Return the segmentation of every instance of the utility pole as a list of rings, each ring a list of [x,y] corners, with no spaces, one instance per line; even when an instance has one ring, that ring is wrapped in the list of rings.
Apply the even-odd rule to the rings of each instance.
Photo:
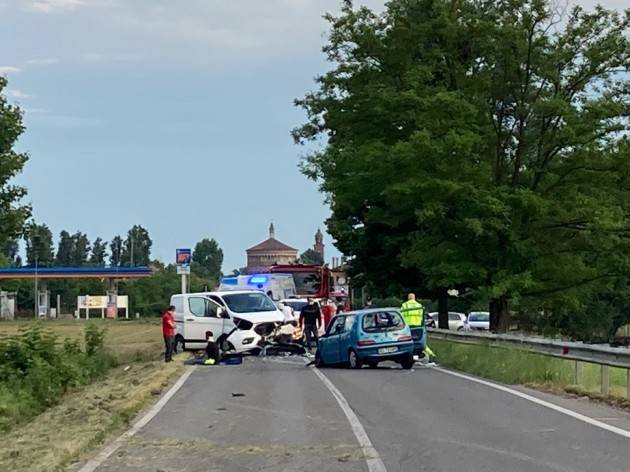
[[[35,319],[38,319],[39,315],[39,297],[38,276],[38,257],[36,254],[35,259],[35,303],[34,301],[35,309]]]
[[[134,267],[134,240],[133,235],[130,235],[130,266],[133,267]]]

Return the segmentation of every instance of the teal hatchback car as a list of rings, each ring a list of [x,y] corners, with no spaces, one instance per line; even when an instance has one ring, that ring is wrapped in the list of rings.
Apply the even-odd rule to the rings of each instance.
[[[392,361],[399,363],[403,368],[408,369],[412,368],[414,361],[413,356],[414,344],[410,329],[396,308],[376,308],[340,314],[331,320],[326,333],[319,339],[315,360],[316,367],[344,364],[354,369],[360,369],[365,363],[372,368],[378,367],[379,362]]]

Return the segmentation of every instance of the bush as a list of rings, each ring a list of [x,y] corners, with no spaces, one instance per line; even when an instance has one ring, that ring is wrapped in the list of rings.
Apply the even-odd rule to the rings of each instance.
[[[112,364],[112,358],[104,349],[104,331],[93,325],[87,325],[85,332],[85,349],[81,349],[79,342],[67,340],[61,344],[55,335],[45,330],[38,324],[21,331],[18,335],[0,337],[0,431],[6,431],[13,426],[31,418],[57,402],[70,387],[87,384],[102,376]]]

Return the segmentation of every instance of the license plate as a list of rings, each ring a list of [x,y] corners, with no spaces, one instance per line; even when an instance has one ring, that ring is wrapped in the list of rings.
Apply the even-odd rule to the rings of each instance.
[[[378,353],[381,354],[385,354],[395,352],[399,349],[396,347],[386,347],[384,348],[379,348]]]

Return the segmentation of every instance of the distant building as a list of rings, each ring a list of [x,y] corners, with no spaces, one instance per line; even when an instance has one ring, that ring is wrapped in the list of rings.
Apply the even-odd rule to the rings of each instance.
[[[266,240],[246,250],[247,256],[247,267],[248,273],[253,273],[267,270],[270,266],[282,264],[293,264],[298,258],[298,250],[283,243],[275,238],[275,229],[272,222],[269,228],[269,238]]]
[[[323,234],[320,229],[318,229],[316,234],[315,235],[315,243],[313,249],[314,251],[320,255],[322,260],[325,261],[324,246],[325,248],[323,241]]]

